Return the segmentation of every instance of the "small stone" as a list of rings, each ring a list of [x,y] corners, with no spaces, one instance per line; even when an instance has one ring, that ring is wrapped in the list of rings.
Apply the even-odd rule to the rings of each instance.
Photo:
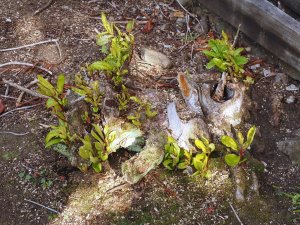
[[[263,76],[265,77],[269,76],[271,72],[270,69],[263,69]]]
[[[6,18],[5,21],[9,23],[13,22],[12,21],[10,18]]]
[[[297,85],[292,84],[286,87],[287,92],[288,91],[298,91],[299,89],[299,87],[295,86]]]
[[[286,99],[286,103],[291,104],[295,102],[295,96],[290,96]]]
[[[194,28],[193,28],[195,32],[197,32],[198,35],[202,35],[207,33],[208,31],[208,18],[206,17],[202,17],[200,20],[200,22],[196,24]]]
[[[160,66],[165,69],[171,68],[172,67],[172,63],[170,59],[164,54],[157,51],[146,48],[143,48],[141,51],[141,56],[144,61],[152,65]]]
[[[297,164],[300,165],[300,139],[298,136],[297,138],[293,138],[282,141],[277,142],[277,144],[278,150],[289,156],[289,157],[293,164]]]
[[[277,73],[275,77],[275,81],[274,83],[278,84],[282,83],[283,84],[287,84],[288,82],[288,76],[286,74],[282,73]]]
[[[253,64],[255,65],[251,65],[250,68],[251,70],[255,70],[259,68],[260,68],[260,64]]]
[[[251,50],[251,47],[247,47],[244,49],[248,52],[252,51]]]

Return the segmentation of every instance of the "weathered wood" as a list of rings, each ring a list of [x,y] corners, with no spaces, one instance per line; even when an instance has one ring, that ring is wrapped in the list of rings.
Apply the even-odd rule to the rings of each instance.
[[[236,27],[240,24],[242,24],[241,31],[285,62],[293,67],[300,72],[300,28],[300,23],[276,7],[266,0],[195,0],[205,7],[217,14],[232,25]],[[300,80],[300,73],[295,77]]]

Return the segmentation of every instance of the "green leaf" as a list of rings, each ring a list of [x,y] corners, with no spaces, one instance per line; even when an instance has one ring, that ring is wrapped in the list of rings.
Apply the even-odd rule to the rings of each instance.
[[[210,170],[207,170],[204,175],[205,178],[210,179],[212,176],[212,174]]]
[[[241,54],[240,53],[245,49],[243,48],[238,48],[234,50],[233,55],[233,56],[237,56]]]
[[[90,162],[95,163],[97,163],[99,161],[98,158],[91,155],[90,156],[90,160],[89,158]]]
[[[86,96],[87,94],[88,93],[84,90],[77,88],[73,87],[70,89],[79,95],[82,96]]]
[[[244,148],[248,148],[252,143],[256,132],[256,127],[254,126],[252,126],[249,130],[247,134],[247,142],[246,140]]]
[[[225,135],[221,137],[221,140],[222,144],[223,144],[228,147],[236,151],[240,150],[239,149],[237,142],[231,137],[226,135]]]
[[[167,159],[163,161],[163,164],[167,169],[172,170],[173,170],[172,163],[173,162],[172,159]]]
[[[108,158],[108,154],[101,154],[100,157],[102,161],[106,161]]]
[[[59,143],[63,141],[61,138],[55,138],[57,139],[52,139],[48,142],[46,143],[45,148],[47,148],[51,146]]]
[[[235,154],[227,154],[225,157],[225,161],[227,164],[228,165],[232,167],[235,167],[240,161],[240,156],[239,156]]]
[[[243,65],[247,63],[248,61],[248,59],[246,57],[238,55],[239,56],[235,56],[233,57],[236,64],[239,65]]]
[[[110,42],[111,38],[113,38],[113,35],[105,35],[101,36],[97,39],[96,44],[100,46],[104,46]]]
[[[241,132],[239,130],[237,133],[237,137],[240,145],[243,145],[244,143],[244,138]]]
[[[134,30],[135,21],[133,20],[131,21],[129,21],[126,26],[126,30],[128,33],[132,32],[133,28]]]
[[[222,60],[218,58],[213,58],[212,60],[215,65],[222,71],[224,71],[228,68],[227,67],[226,63]]]
[[[86,148],[85,144],[83,147],[82,145],[79,149],[79,154],[82,158],[87,160],[90,159],[91,154],[90,149]]]
[[[41,75],[37,75],[37,80],[38,78],[39,84],[40,84],[50,90],[53,89],[51,90],[55,90],[55,89],[51,83],[47,80],[42,77]]]
[[[108,33],[113,35],[113,28],[112,26],[108,21],[104,13],[103,12],[101,16],[102,22],[102,24]]]
[[[207,151],[206,147],[202,141],[198,139],[195,140],[195,146],[196,144],[197,148],[201,150],[205,153],[207,153]]]
[[[218,54],[214,53],[216,52],[205,50],[201,51],[207,56],[209,56],[213,58],[216,57],[218,57]]]
[[[61,134],[60,133],[57,129],[54,129],[50,131],[47,135],[45,139],[45,142],[48,143],[52,138],[57,137]]]
[[[145,113],[148,118],[152,118],[154,117],[159,113],[156,111],[151,111],[151,107],[148,103],[146,106]]]
[[[93,126],[97,133],[103,142],[105,139],[104,134],[105,132],[105,136],[108,132],[108,126],[105,126],[104,131],[102,131],[102,129],[99,124],[93,124]]]
[[[49,98],[46,102],[46,107],[48,108],[58,105],[58,102],[52,98]]]
[[[210,152],[213,152],[215,149],[215,144],[212,143],[211,142],[208,146],[210,150]]]
[[[96,162],[98,163],[92,163],[92,168],[93,166],[94,171],[98,173],[102,171],[102,166],[100,162]]]
[[[226,33],[222,30],[222,36],[225,42],[228,42],[228,37]]]
[[[209,69],[213,69],[211,68],[215,67],[215,62],[214,64],[213,60],[209,60],[211,61],[208,63],[207,62],[206,68]]]
[[[95,70],[102,71],[114,71],[114,66],[113,66],[110,64],[104,61],[98,61],[93,63],[89,66],[89,70],[90,68],[93,72]]]
[[[96,142],[94,143],[96,150],[101,152],[105,150],[105,146],[104,143],[100,142]]]
[[[63,90],[65,82],[65,76],[62,74],[60,74],[57,79],[57,89],[56,89],[59,95],[63,93]]]
[[[182,162],[178,164],[177,167],[177,168],[183,170],[181,169],[186,169],[189,164],[189,162]]]
[[[197,154],[193,159],[193,164],[196,169],[196,170],[200,170],[201,171],[203,169],[204,165],[204,161],[206,157],[207,157],[205,153],[200,153],[202,154]]]

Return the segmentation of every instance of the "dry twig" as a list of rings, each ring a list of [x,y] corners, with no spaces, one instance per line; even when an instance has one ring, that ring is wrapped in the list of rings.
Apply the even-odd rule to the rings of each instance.
[[[18,107],[21,102],[25,92],[23,90],[17,99],[16,105],[17,105]],[[33,85],[39,82],[37,81],[39,80],[35,79],[34,80],[30,82],[30,83],[25,86],[26,89],[27,87],[27,89],[31,87]]]
[[[12,48],[0,49],[0,52],[12,51],[24,48],[35,47],[33,46],[44,44],[50,43],[54,43],[56,46],[57,47],[60,59],[62,59],[62,54],[58,41],[58,39],[49,39],[51,40],[42,41],[30,44],[25,45]]]
[[[17,136],[24,136],[28,134],[29,134],[29,132],[23,133],[18,133],[7,131],[2,131],[4,132],[0,132],[0,134],[11,134]]]
[[[239,24],[236,34],[234,38],[234,40],[232,46],[234,48],[236,46],[239,34],[241,26],[241,24]]]
[[[50,211],[55,212],[53,213],[59,214],[59,212],[58,211],[46,206],[33,201],[26,199],[23,200],[39,206],[49,210]]]
[[[32,15],[36,15],[40,13],[49,7],[50,7],[50,5],[55,1],[53,0],[49,0],[46,5],[39,9],[35,11],[36,12]]]
[[[25,110],[38,106],[42,104],[43,103],[40,103],[35,105],[22,107],[20,108],[16,108],[14,109],[4,113],[0,115],[0,118],[3,117],[8,114],[13,112],[21,110]]]
[[[46,96],[41,94],[34,91],[32,91],[28,89],[17,84],[7,80],[3,79],[3,81],[4,83],[16,88],[33,96],[43,98],[50,98]]]
[[[244,225],[240,219],[237,213],[231,203],[229,201],[229,204],[236,217],[240,224],[240,225]]]
[[[180,6],[188,15],[192,17],[199,23],[200,23],[200,22],[196,15],[191,13],[181,4],[179,0],[176,0],[176,1]]]
[[[33,64],[29,63],[22,62],[12,61],[14,62],[3,63],[5,64],[0,64],[0,68],[2,67],[14,65],[19,65],[24,66],[35,67],[41,70],[46,72],[51,75],[52,75],[52,72],[49,70],[40,66],[37,66]]]

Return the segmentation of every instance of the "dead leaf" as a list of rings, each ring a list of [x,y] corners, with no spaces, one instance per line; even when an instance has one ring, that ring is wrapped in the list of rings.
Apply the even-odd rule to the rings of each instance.
[[[206,44],[207,43],[207,39],[204,39],[200,37],[196,39],[196,43],[200,45]]]
[[[183,12],[181,11],[174,11],[173,16],[175,17],[184,18],[185,16]]]
[[[0,114],[1,114],[5,111],[5,107],[3,102],[1,98],[0,101]]]
[[[147,33],[151,32],[154,27],[154,23],[152,19],[149,19],[142,30],[142,32]]]

